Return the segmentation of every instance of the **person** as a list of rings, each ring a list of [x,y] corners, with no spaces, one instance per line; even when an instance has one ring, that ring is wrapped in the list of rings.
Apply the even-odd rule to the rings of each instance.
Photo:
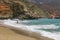
[[[17,19],[17,23],[18,25],[18,21]]]

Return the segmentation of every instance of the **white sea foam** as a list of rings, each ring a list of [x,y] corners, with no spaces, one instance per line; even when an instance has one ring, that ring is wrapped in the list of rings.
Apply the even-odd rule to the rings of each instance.
[[[49,25],[25,25],[20,23],[18,24],[17,25],[16,21],[12,20],[4,20],[4,24],[12,26],[11,28],[14,27],[12,28],[22,29],[20,28],[25,29],[31,32],[32,31],[33,32],[34,31],[38,32],[43,36],[51,38],[56,40],[60,40],[60,31],[59,33],[55,32],[57,33],[54,32],[54,33],[41,30],[35,30],[38,29],[57,29],[58,27],[57,26],[53,24]],[[9,28],[10,28],[10,27],[9,26]]]
[[[55,40],[60,40],[60,31],[59,33],[55,32],[54,33],[45,31],[41,31],[40,29],[40,32],[42,35],[43,36],[51,38]]]
[[[56,29],[60,27],[53,24],[50,25],[32,25],[28,26],[36,29]]]

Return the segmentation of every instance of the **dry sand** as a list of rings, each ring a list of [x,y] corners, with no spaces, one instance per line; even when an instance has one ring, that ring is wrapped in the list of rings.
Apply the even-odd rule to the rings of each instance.
[[[31,37],[24,35],[21,34],[14,31],[10,29],[5,27],[4,25],[0,25],[0,40],[54,40],[46,37],[41,37],[40,39]],[[32,34],[35,36],[35,33]],[[37,36],[39,36],[38,34]],[[18,30],[18,32],[19,32],[19,31]]]

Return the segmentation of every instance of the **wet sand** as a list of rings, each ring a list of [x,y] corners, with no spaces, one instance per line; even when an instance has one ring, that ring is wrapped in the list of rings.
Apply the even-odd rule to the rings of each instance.
[[[19,31],[12,30],[8,28],[4,27],[4,25],[0,25],[0,40],[54,40],[46,37],[43,37],[39,38],[39,35],[33,34],[31,35],[38,36],[38,38],[28,36],[21,34],[20,35],[21,31],[19,34]]]

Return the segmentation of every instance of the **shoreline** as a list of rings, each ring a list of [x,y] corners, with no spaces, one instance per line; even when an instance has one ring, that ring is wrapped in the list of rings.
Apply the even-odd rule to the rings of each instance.
[[[19,28],[9,25],[2,23],[0,23],[2,25],[7,28],[8,28],[17,33],[20,34],[30,37],[35,38],[38,40],[53,40],[53,39],[46,37],[45,37],[39,34],[41,33],[38,32],[30,31],[26,29],[19,27],[21,28]]]
[[[19,34],[20,34],[30,37],[34,38],[38,40],[55,40],[47,37],[45,37],[43,36],[38,33],[25,30],[21,29],[12,28],[8,28],[15,32]],[[7,25],[3,25],[6,27],[7,29]],[[13,26],[8,26],[11,27]]]
[[[43,36],[38,33],[34,32],[29,33],[31,32],[23,30],[22,30],[15,30],[11,29],[17,33],[28,36],[29,37],[36,38],[38,40],[55,40],[47,37],[45,37]]]

